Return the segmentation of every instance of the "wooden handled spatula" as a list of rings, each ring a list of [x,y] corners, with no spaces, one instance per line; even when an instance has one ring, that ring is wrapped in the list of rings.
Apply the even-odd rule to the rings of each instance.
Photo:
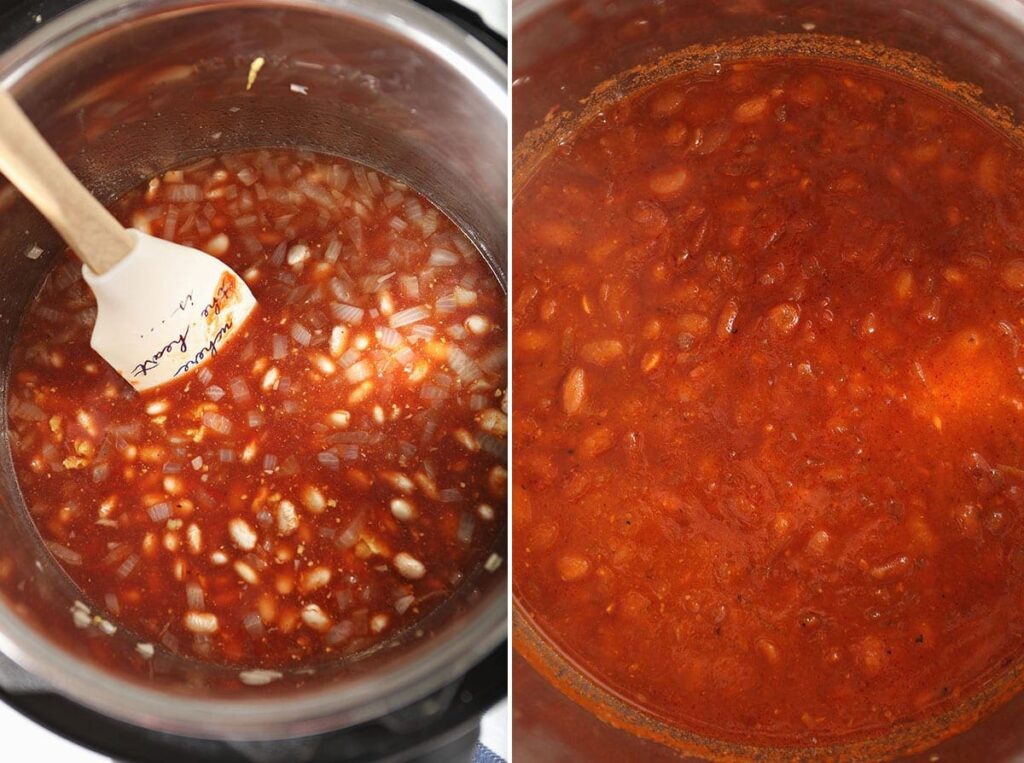
[[[37,131],[9,93],[0,88],[0,171],[48,220],[83,262],[82,275],[96,296],[98,311],[90,345],[123,377],[140,392],[185,376],[219,353],[242,326],[257,304],[244,280],[214,256],[124,227],[81,185]]]

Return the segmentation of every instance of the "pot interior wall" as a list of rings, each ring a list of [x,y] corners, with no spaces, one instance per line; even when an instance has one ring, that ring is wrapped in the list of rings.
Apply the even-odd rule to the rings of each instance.
[[[644,0],[520,0],[513,5],[515,48],[513,79],[513,143],[517,144],[525,133],[543,124],[548,114],[574,110],[596,86],[623,71],[693,45],[709,45],[765,34],[828,34],[884,45],[930,58],[951,80],[967,82],[980,88],[987,103],[1008,109],[1018,119],[1024,112],[1024,13],[1018,3],[1007,0],[730,0],[713,3],[685,0],[661,3]]]
[[[137,8],[109,2],[103,15],[64,29],[57,42],[35,49],[23,45],[0,57],[0,78],[73,170],[100,199],[111,199],[159,172],[201,156],[256,147],[294,147],[348,157],[401,179],[433,201],[469,234],[504,284],[506,249],[506,112],[504,90],[475,69],[457,70],[429,34],[411,35],[396,15],[378,24],[312,2],[187,4],[173,0]],[[12,467],[4,426],[0,446],[0,589],[17,617],[4,625],[24,628],[112,674],[136,680],[141,664],[133,635],[122,629],[110,637],[94,627],[74,628],[70,607],[81,595],[44,549],[28,518]],[[22,313],[63,246],[41,217],[0,179],[0,378],[6,400],[8,359]],[[477,639],[434,680],[452,680],[502,640],[495,616],[481,623],[480,610],[503,614],[505,575],[482,572],[466,582],[455,603],[425,625],[428,635]],[[216,697],[247,691],[236,681],[237,669],[219,668],[175,656],[158,645],[147,686]],[[425,638],[391,654],[387,650],[350,665],[323,668],[314,676],[297,673],[262,691],[263,697],[348,681],[386,664],[395,676],[429,652],[435,639]],[[251,62],[261,56],[266,62],[250,90],[246,88]],[[36,260],[24,256],[36,245],[45,253]],[[334,717],[333,725],[357,720],[358,709],[351,718]]]

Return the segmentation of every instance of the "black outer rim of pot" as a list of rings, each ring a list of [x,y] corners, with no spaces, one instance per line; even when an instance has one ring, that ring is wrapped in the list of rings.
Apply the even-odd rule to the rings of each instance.
[[[396,763],[453,763],[472,760],[482,715],[507,695],[507,641],[459,680],[416,704],[374,721],[312,737],[253,743],[231,743],[162,733],[107,717],[57,694],[45,692],[10,693],[0,688],[0,700],[36,723],[74,743],[114,759],[139,763],[178,763],[182,761],[228,763],[270,763],[283,760],[291,763],[392,761]],[[0,0],[0,51],[7,48],[47,20],[79,4],[83,0]],[[507,64],[508,52],[507,40],[483,24],[478,14],[451,0],[416,0],[419,4],[439,14],[474,36]],[[424,707],[436,708],[438,698],[443,711],[424,716]]]
[[[40,725],[77,744],[114,759],[139,763],[178,763],[182,761],[228,763],[317,763],[322,760],[343,763],[382,761],[429,763],[452,763],[471,760],[482,714],[506,696],[507,643],[502,644],[458,681],[415,704],[374,721],[322,735],[285,740],[266,740],[250,743],[235,743],[163,733],[112,719],[54,693],[10,693],[0,689],[0,699]]]

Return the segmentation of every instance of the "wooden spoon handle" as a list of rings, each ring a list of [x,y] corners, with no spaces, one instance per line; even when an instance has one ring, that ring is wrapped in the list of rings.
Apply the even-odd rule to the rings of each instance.
[[[0,87],[0,171],[40,211],[84,262],[99,275],[106,272],[130,253],[134,245],[132,237],[120,224],[77,180],[31,123],[11,95]]]

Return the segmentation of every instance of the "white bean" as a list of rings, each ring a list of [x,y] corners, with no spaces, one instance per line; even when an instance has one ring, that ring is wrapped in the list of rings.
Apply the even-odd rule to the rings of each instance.
[[[219,624],[217,616],[211,613],[190,611],[186,613],[184,620],[185,627],[191,632],[199,634],[211,634],[217,632],[219,628]]]
[[[258,536],[248,523],[244,519],[236,518],[229,521],[229,533],[235,545],[242,550],[249,551],[253,549],[257,542]]]
[[[330,628],[331,624],[330,620],[319,606],[315,604],[308,604],[303,609],[301,615],[303,622],[309,627],[319,632],[323,632]]]
[[[277,525],[279,532],[283,535],[288,535],[295,531],[299,525],[299,518],[294,504],[290,501],[286,499],[279,502],[277,510]]]
[[[411,580],[417,580],[423,578],[426,573],[426,569],[422,562],[405,552],[400,552],[394,556],[393,563],[397,571],[404,577]]]
[[[326,500],[321,490],[313,485],[307,485],[302,492],[302,501],[304,506],[311,512],[315,514],[323,513],[326,507]]]
[[[407,522],[413,520],[416,515],[415,510],[411,502],[403,498],[393,498],[390,503],[390,508],[393,515],[398,521]]]

